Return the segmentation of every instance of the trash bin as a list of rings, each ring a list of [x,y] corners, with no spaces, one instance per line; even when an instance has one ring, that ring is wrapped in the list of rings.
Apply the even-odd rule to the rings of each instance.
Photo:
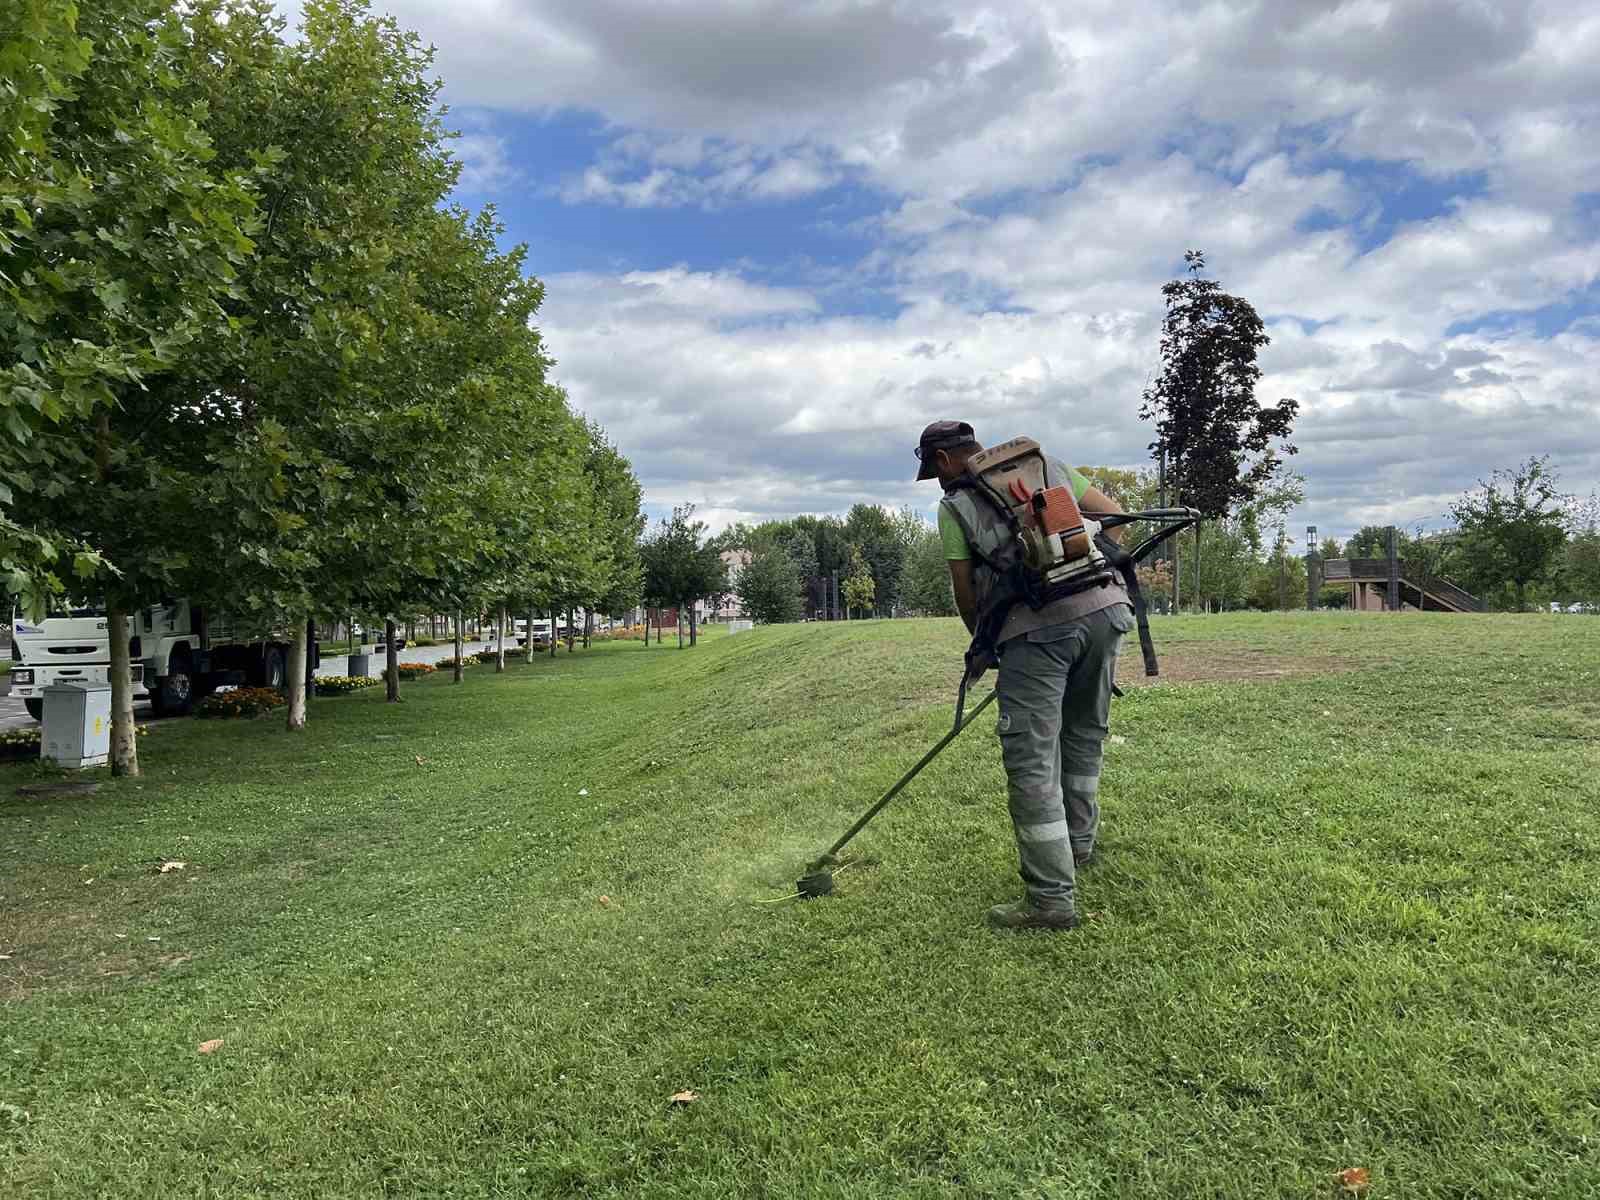
[[[369,675],[371,670],[371,657],[369,653],[362,652],[350,654],[347,659],[347,667],[346,674],[350,677],[363,677]]]
[[[77,769],[105,765],[109,759],[111,686],[104,683],[64,682],[43,689],[44,705],[41,736],[41,758],[53,761],[62,768]]]

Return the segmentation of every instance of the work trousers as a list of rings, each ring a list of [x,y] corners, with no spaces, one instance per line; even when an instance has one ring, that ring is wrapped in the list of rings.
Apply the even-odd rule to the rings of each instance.
[[[1075,863],[1093,851],[1099,823],[1098,790],[1116,660],[1123,635],[1136,624],[1131,606],[1120,603],[1081,618],[1035,630],[1008,640],[1001,646],[997,689],[1000,712],[997,725],[1008,782],[1009,806],[1019,853],[1020,873],[1034,908],[1073,912],[1075,908]]]

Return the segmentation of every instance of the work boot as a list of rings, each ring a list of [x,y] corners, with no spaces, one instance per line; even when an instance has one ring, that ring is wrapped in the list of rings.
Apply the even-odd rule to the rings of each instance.
[[[1030,929],[1071,930],[1080,924],[1075,912],[1035,908],[1029,901],[1025,900],[1011,904],[992,907],[987,913],[987,924],[998,929]]]

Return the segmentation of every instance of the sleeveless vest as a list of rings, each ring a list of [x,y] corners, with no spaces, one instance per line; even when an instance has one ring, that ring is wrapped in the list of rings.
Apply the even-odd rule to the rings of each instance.
[[[967,487],[946,492],[940,502],[956,520],[966,538],[974,562],[973,577],[979,615],[988,612],[1006,585],[1007,575],[1021,552],[1008,525],[992,505]],[[1020,602],[1013,609],[999,642],[1028,630],[1078,618],[1120,602],[1129,603],[1128,594],[1120,583],[1112,583],[1054,601],[1036,612]],[[1070,485],[1071,474],[1065,463],[1047,454],[1045,458],[1045,486]]]

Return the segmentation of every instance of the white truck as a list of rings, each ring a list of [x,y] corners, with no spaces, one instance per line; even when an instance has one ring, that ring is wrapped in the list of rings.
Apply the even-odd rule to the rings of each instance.
[[[287,636],[270,633],[261,637],[236,636],[226,619],[181,599],[140,609],[129,616],[124,634],[129,642],[135,700],[146,695],[157,716],[185,714],[196,701],[219,686],[232,685],[283,687],[292,646]],[[87,603],[61,607],[36,624],[15,613],[12,626],[11,694],[22,699],[30,716],[42,718],[44,688],[65,681],[108,682],[110,659],[108,622],[103,606]],[[316,643],[312,643],[311,666],[319,661]]]

